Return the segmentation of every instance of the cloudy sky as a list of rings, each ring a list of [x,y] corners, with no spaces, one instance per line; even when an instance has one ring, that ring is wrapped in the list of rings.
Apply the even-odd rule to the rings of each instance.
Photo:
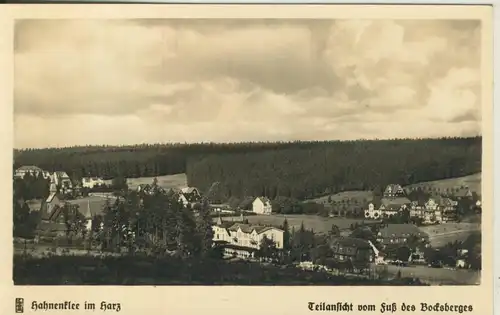
[[[16,148],[100,144],[125,144],[167,142],[360,139],[414,137],[461,136],[480,135],[480,22],[471,20],[154,20],[24,20],[17,23],[15,29],[15,91],[14,95],[15,143]]]

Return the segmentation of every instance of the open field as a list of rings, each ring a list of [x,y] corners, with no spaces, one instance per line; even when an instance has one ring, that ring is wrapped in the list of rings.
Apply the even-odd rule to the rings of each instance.
[[[480,194],[481,190],[481,173],[476,173],[468,176],[446,179],[438,180],[436,181],[424,182],[407,186],[404,188],[409,188],[423,186],[429,186],[433,188],[437,188],[443,191],[449,188],[458,188],[462,186],[468,187],[473,192]]]
[[[422,227],[420,229],[425,232],[429,235],[429,241],[433,247],[438,247],[443,246],[450,242],[459,241],[464,241],[470,235],[475,232],[481,231],[481,227],[480,223],[444,223],[444,224]]]
[[[405,186],[405,188],[420,187],[426,186],[428,187],[437,188],[443,191],[449,188],[458,188],[462,186],[469,187],[470,190],[479,194],[481,190],[481,173],[478,173],[462,177],[452,178],[420,183]],[[360,201],[368,200],[369,202],[373,197],[372,191],[345,191],[331,195],[327,195],[313,199],[307,200],[308,201],[324,204],[328,204],[328,198],[330,197],[332,201],[340,201],[348,199],[356,199]]]
[[[180,174],[168,175],[161,176],[157,176],[158,184],[161,187],[165,189],[174,188],[182,188],[187,187],[187,178],[185,172]],[[129,188],[136,189],[139,185],[144,184],[152,184],[154,177],[142,177],[140,178],[128,178],[127,181]],[[107,180],[105,184],[111,184],[111,180]]]
[[[339,202],[343,200],[355,199],[361,201],[365,201],[363,200],[369,201],[372,199],[373,195],[371,191],[344,191],[346,192],[341,192],[336,194],[330,195],[331,200],[334,201]],[[313,199],[306,201],[314,202],[322,204],[328,204],[329,195],[325,196],[324,196]]]
[[[390,275],[395,276],[400,270],[402,277],[418,278],[427,283],[435,285],[437,284],[460,285],[475,285],[480,284],[480,272],[471,270],[459,269],[455,270],[442,268],[431,268],[424,266],[414,266],[402,267],[390,265],[387,265],[387,270]]]
[[[337,225],[341,229],[348,229],[351,224],[357,223],[361,224],[363,222],[374,222],[374,221],[358,219],[340,218],[329,218],[312,215],[282,215],[274,214],[272,215],[257,215],[245,217],[251,225],[252,224],[260,225],[258,224],[266,225],[281,226],[286,218],[289,224],[291,231],[292,227],[298,230],[303,222],[306,229],[313,229],[317,233],[325,233],[331,230],[333,224]],[[226,217],[222,219],[225,221],[238,220],[241,218],[236,216],[234,217]]]

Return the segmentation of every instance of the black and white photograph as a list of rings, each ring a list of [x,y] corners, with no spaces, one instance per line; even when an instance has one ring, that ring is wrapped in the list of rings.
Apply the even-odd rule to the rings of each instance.
[[[483,25],[479,19],[333,18],[168,18],[78,19],[17,19],[14,24],[13,81],[14,140],[12,172],[13,198],[13,284],[18,286],[59,285],[171,286],[176,285],[219,286],[477,286],[481,284],[483,202],[487,197],[483,183],[483,120],[482,39]]]

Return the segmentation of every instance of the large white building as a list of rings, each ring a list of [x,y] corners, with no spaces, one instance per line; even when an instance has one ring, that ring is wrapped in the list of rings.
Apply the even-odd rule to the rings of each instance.
[[[14,176],[20,178],[24,178],[28,173],[32,175],[33,176],[39,176],[39,174],[42,174],[44,178],[49,178],[50,176],[50,172],[44,170],[36,166],[21,166],[14,172]]]
[[[278,228],[270,226],[258,226],[246,224],[239,222],[223,222],[221,218],[219,218],[216,224],[212,226],[214,233],[213,240],[215,243],[222,244],[224,249],[224,254],[227,256],[236,256],[244,258],[253,257],[255,252],[259,250],[263,239],[266,238],[273,241],[277,249],[283,249],[284,231]]]
[[[252,206],[252,211],[258,214],[264,214],[268,215],[272,213],[272,206],[270,200],[266,197],[258,197],[253,201]]]
[[[105,183],[103,179],[95,177],[83,177],[82,180],[82,187],[91,189],[97,186],[103,186]]]

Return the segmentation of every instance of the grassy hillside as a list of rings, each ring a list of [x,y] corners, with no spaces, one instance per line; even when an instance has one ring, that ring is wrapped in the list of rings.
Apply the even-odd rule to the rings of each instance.
[[[406,189],[410,189],[419,187],[430,190],[440,192],[446,192],[450,189],[454,189],[462,187],[468,187],[473,192],[480,194],[481,190],[481,173],[477,173],[471,175],[460,177],[418,183],[406,186],[405,187]],[[329,199],[333,202],[340,202],[344,200],[357,200],[361,203],[367,200],[371,200],[373,195],[373,191],[347,191],[334,194],[328,195],[308,200],[309,201],[324,204],[329,204]]]
[[[336,194],[328,195],[308,200],[308,201],[323,204],[329,204],[329,200],[332,202],[340,202],[344,200],[359,200],[360,202],[369,201],[371,200],[373,195],[372,191],[347,191],[341,192]]]
[[[158,184],[161,187],[165,189],[174,188],[182,188],[187,186],[187,178],[185,172],[180,174],[169,175],[161,176],[157,176]],[[141,177],[139,178],[127,178],[127,182],[130,189],[136,189],[139,185],[144,184],[152,184],[154,177]],[[105,182],[110,185],[111,179]]]
[[[480,194],[481,190],[481,173],[478,173],[470,175],[461,177],[445,179],[433,181],[419,183],[406,186],[405,188],[424,187],[426,186],[434,189],[438,189],[438,191],[444,192],[448,189],[454,188],[458,188],[462,186],[467,187],[473,192]]]

